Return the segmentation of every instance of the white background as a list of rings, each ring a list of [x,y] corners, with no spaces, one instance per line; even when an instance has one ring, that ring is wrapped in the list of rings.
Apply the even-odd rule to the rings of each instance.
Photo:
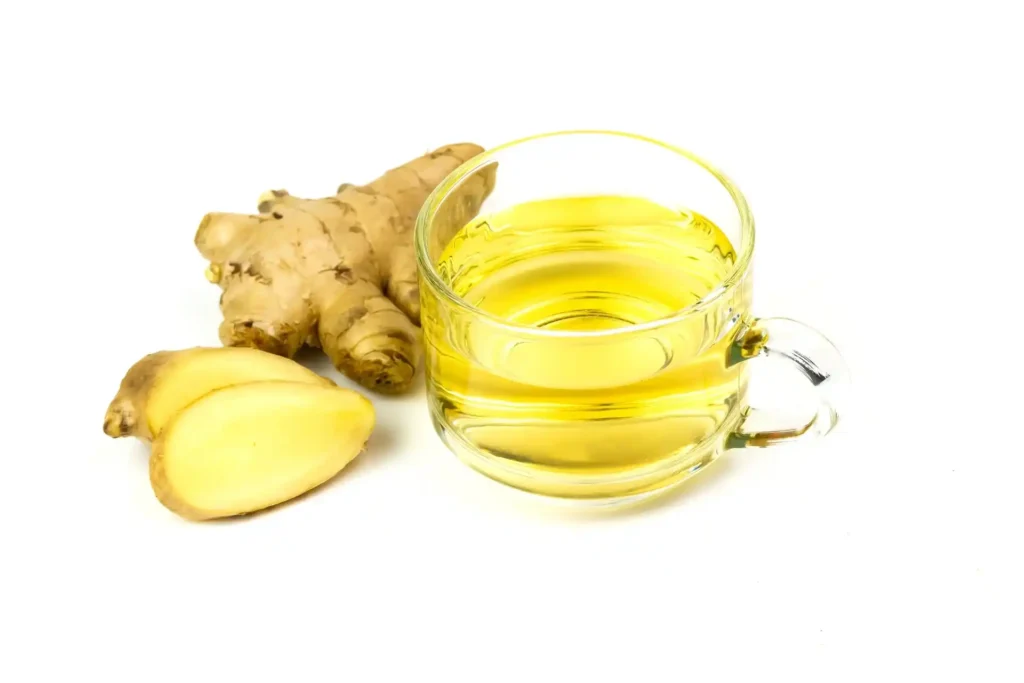
[[[1020,681],[1022,633],[1020,343],[1024,51],[1012,3],[667,3],[660,9],[636,0],[626,3],[464,3],[197,4],[19,3],[4,9],[0,80],[4,393],[14,406],[2,421],[1,680],[78,680],[88,672],[112,681],[503,680],[925,680]],[[756,313],[797,317],[821,329],[841,347],[854,374],[853,397],[840,429],[820,443],[732,454],[661,505],[622,515],[580,515],[514,496],[458,464],[432,435],[421,395],[376,401],[380,423],[367,452],[334,482],[295,503],[243,521],[188,524],[161,508],[150,492],[144,446],[102,436],[101,416],[127,366],[151,350],[217,343],[217,289],[207,282],[191,236],[207,210],[252,211],[260,191],[281,186],[307,197],[328,194],[341,182],[362,182],[435,146],[466,139],[490,146],[529,134],[569,128],[610,128],[646,134],[691,149],[724,169],[745,192],[757,218]]]

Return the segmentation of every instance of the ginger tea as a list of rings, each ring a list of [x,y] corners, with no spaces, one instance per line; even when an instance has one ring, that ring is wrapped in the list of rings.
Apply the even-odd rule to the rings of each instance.
[[[713,296],[734,270],[736,251],[724,233],[703,215],[631,197],[591,196],[536,200],[476,218],[453,236],[435,265],[442,279],[472,310],[450,306],[428,287],[423,287],[423,321],[429,371],[428,391],[434,418],[443,437],[471,465],[502,482],[537,493],[572,498],[619,498],[660,488],[706,465],[717,453],[710,439],[729,420],[737,420],[746,378],[743,364],[730,364],[730,349],[740,312],[748,310],[749,288],[745,281],[725,296]]]

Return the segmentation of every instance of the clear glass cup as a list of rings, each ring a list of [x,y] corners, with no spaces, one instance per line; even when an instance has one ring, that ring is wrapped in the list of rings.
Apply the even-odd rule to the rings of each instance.
[[[569,131],[526,138],[490,150],[463,164],[438,185],[419,212],[415,241],[419,267],[428,399],[434,425],[447,446],[466,463],[491,478],[521,490],[561,498],[619,503],[647,497],[687,480],[729,449],[769,446],[829,433],[837,422],[836,396],[849,374],[839,352],[824,336],[788,318],[755,318],[751,310],[754,221],[742,193],[722,172],[690,153],[645,137],[607,131]],[[658,226],[657,230],[694,230],[693,215],[712,221],[732,248],[719,282],[682,307],[654,319],[605,327],[523,324],[521,317],[500,315],[456,292],[454,277],[488,270],[486,260],[503,251],[502,241],[516,233],[491,217],[528,215],[522,206],[550,206],[545,199],[626,197],[668,208],[691,221]],[[751,359],[773,356],[791,361],[813,387],[818,405],[814,415],[795,424],[746,402]],[[540,224],[535,239],[551,254],[589,244],[599,251],[630,244],[627,231],[608,244],[590,233],[547,231]],[[534,286],[513,279],[494,296],[527,298]],[[587,199],[588,220],[602,221],[602,205],[616,212],[623,204]],[[644,231],[643,240],[665,238],[667,244],[683,233]],[[641,277],[665,289],[664,272],[653,270]],[[484,216],[471,231],[462,230],[477,216]],[[595,293],[574,294],[580,301]]]

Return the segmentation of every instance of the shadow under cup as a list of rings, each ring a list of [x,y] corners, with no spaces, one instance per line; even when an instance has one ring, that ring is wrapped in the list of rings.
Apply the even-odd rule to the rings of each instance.
[[[439,185],[425,203],[416,225],[416,248],[421,277],[421,312],[426,358],[426,380],[431,416],[441,438],[464,462],[491,478],[524,491],[562,498],[621,502],[641,498],[687,479],[730,447],[773,443],[813,431],[825,433],[836,420],[831,407],[801,427],[750,433],[740,431],[751,410],[745,407],[748,359],[768,352],[767,334],[750,315],[754,223],[742,194],[724,175],[693,155],[650,139],[619,133],[580,131],[538,136],[497,147],[463,164]],[[623,206],[665,207],[679,215],[707,218],[732,248],[722,276],[681,307],[653,319],[606,325],[576,325],[564,315],[557,325],[528,324],[459,295],[455,280],[488,272],[489,260],[500,254],[514,269],[521,263],[513,235],[526,235],[542,254],[557,253],[571,269],[581,244],[592,254],[621,247],[660,253],[658,239],[673,240],[673,232],[644,232],[645,243],[630,241],[639,233],[631,227],[619,231],[611,244],[589,233],[588,218],[604,222],[603,206],[612,214]],[[583,219],[579,231],[552,230],[543,220],[530,227],[528,206],[554,207],[563,198],[581,198],[594,214]],[[548,305],[544,283],[513,278],[490,299],[517,296],[538,309]],[[674,287],[664,272],[653,266],[627,281]],[[592,301],[617,292],[571,292],[592,315]],[[587,282],[586,262],[581,262],[580,282]],[[658,225],[657,230],[683,230],[672,225]],[[518,217],[506,225],[501,217]]]

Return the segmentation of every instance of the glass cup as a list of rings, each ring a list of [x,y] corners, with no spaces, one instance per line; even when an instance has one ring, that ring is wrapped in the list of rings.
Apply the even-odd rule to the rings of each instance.
[[[419,268],[428,400],[433,423],[446,445],[467,464],[494,480],[531,493],[560,498],[618,503],[638,500],[684,482],[729,449],[770,446],[828,433],[837,423],[835,395],[846,381],[847,370],[837,349],[820,333],[790,319],[753,317],[751,310],[754,221],[742,193],[721,172],[689,152],[637,135],[600,131],[569,131],[532,137],[496,147],[464,163],[437,186],[418,215],[415,240]],[[599,269],[585,259],[618,258],[622,264],[635,256],[649,269],[622,275],[634,300],[646,285],[663,297],[678,294],[681,305],[655,318],[579,323],[576,314],[593,316],[598,304],[625,293],[594,290],[588,279]],[[746,402],[751,360],[773,356],[786,359],[805,377],[815,396],[814,415],[794,423]],[[719,266],[715,280],[696,290],[686,271],[687,259]],[[710,234],[720,241],[696,257],[666,246],[704,244]],[[466,293],[484,285],[491,273],[503,273],[486,296]],[[559,310],[540,325],[522,311]],[[513,315],[495,301],[514,301],[519,307]],[[544,261],[548,270],[514,271]],[[491,268],[497,258],[507,270]]]

